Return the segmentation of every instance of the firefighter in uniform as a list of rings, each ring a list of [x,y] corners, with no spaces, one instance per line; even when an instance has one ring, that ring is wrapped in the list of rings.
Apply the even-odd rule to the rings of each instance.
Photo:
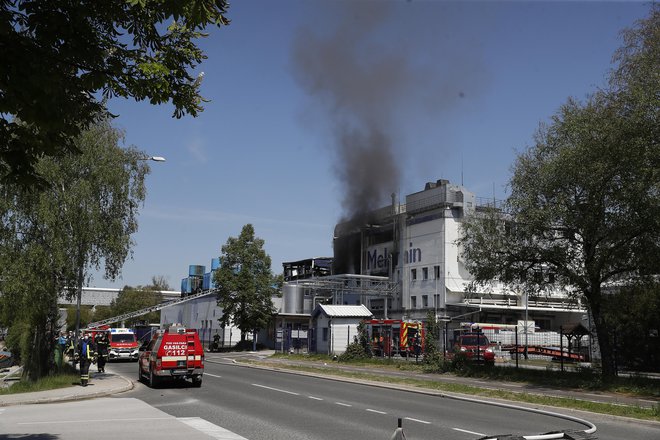
[[[76,358],[76,353],[74,343],[74,337],[71,331],[68,335],[67,337],[66,348],[66,354],[73,367],[75,368]]]
[[[81,385],[84,387],[88,385],[89,381],[89,369],[92,363],[95,359],[95,350],[93,341],[90,339],[88,334],[85,334],[82,339],[78,341],[77,353],[79,361]]]
[[[109,341],[108,337],[107,332],[102,332],[97,335],[95,341],[97,357],[97,364],[98,372],[105,372],[104,368],[107,361],[109,348]]]
[[[418,333],[414,336],[414,340],[413,345],[416,359],[417,361],[421,353],[421,342],[419,333]]]

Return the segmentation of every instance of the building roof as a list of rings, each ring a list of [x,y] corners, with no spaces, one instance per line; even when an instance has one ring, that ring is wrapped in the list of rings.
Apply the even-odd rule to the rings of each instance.
[[[373,316],[372,312],[364,305],[318,305],[317,308],[313,314],[313,316],[318,316],[319,313],[323,313],[330,317],[365,317],[365,318]]]

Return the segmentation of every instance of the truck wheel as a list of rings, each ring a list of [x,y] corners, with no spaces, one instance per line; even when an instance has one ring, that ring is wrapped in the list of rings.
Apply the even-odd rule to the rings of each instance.
[[[154,374],[152,369],[150,366],[149,375],[149,386],[152,388],[156,388],[156,387],[158,384],[158,377],[155,375]]]
[[[201,387],[202,383],[202,377],[200,376],[196,376],[192,378],[192,383],[194,387]]]

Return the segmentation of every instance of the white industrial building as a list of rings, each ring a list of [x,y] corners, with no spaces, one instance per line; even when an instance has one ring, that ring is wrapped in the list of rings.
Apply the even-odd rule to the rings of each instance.
[[[324,352],[328,347],[320,346],[318,331],[323,332],[318,322],[319,305],[364,305],[377,318],[425,321],[429,313],[444,324],[445,344],[451,344],[452,329],[475,322],[481,323],[518,325],[519,332],[533,333],[547,331],[558,332],[561,326],[579,323],[590,329],[585,308],[578,302],[572,301],[564,291],[543,292],[527,297],[522,293],[495,287],[490,291],[469,291],[468,287],[472,278],[466,269],[457,241],[461,232],[461,222],[485,208],[499,207],[497,201],[478,198],[464,187],[450,184],[447,180],[426,183],[425,190],[405,196],[405,203],[398,203],[394,197],[391,204],[334,227],[334,258],[318,257],[284,264],[284,284],[282,302],[276,306],[278,313],[269,334],[275,335],[276,348],[301,347]]]
[[[471,277],[465,267],[457,241],[462,221],[487,207],[497,207],[498,202],[479,198],[462,186],[450,184],[446,179],[426,184],[424,190],[405,196],[405,203],[397,203],[394,197],[391,204],[375,211],[368,213],[359,220],[338,224],[335,229],[333,272],[388,277],[396,286],[391,296],[358,298],[356,302],[363,303],[378,317],[425,320],[430,310],[439,318],[452,321],[452,327],[463,321],[515,324],[522,320],[534,321],[537,328],[543,330],[557,330],[561,324],[580,322],[586,317],[586,311],[581,304],[571,301],[564,291],[540,292],[527,298],[521,293],[496,289],[488,292],[467,290]]]
[[[166,328],[170,325],[176,323],[180,323],[189,328],[197,329],[202,342],[208,348],[214,339],[215,335],[219,336],[219,341],[220,347],[232,346],[239,342],[241,338],[241,331],[237,328],[233,326],[220,327],[218,320],[223,316],[222,308],[217,305],[217,298],[215,294],[209,294],[186,302],[168,307],[162,308],[160,312],[160,320],[161,328]],[[252,339],[250,334],[248,339]]]

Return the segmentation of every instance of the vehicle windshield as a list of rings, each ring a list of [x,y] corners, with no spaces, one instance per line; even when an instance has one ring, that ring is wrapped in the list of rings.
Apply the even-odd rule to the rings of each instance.
[[[124,334],[112,334],[110,338],[112,342],[135,342],[136,339],[134,334],[122,333]]]
[[[461,345],[469,346],[484,345],[489,345],[489,342],[486,336],[478,336],[474,335],[476,336],[465,336],[461,337],[460,341],[459,341]]]

